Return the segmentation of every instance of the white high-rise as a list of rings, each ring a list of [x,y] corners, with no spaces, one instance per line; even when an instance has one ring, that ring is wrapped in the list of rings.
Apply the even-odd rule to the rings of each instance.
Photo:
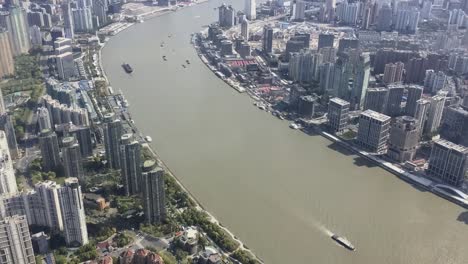
[[[35,264],[35,258],[31,241],[31,237],[29,232],[28,223],[25,216],[16,215],[11,217],[6,217],[0,221],[0,263],[5,264]]]
[[[18,192],[14,171],[6,136],[5,132],[0,130],[0,194],[14,194]]]
[[[65,180],[65,184],[59,191],[59,198],[61,205],[62,216],[64,228],[65,242],[66,240],[67,245],[76,246],[84,245],[88,243],[88,236],[84,209],[81,189],[77,178],[68,178]]]
[[[241,34],[244,39],[248,41],[249,39],[249,21],[246,19],[244,19],[241,24]]]
[[[427,121],[424,128],[424,133],[429,134],[436,132],[437,132],[438,128],[439,128],[442,117],[444,107],[446,98],[445,95],[441,95],[440,94],[433,96],[430,101],[430,104],[428,112],[428,116]]]
[[[256,18],[256,1],[254,0],[245,0],[245,9],[244,11],[247,18],[247,19],[251,20],[255,20]]]

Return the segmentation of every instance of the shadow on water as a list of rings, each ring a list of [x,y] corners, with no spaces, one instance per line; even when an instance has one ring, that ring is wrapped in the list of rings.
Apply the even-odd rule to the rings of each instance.
[[[354,163],[355,165],[360,167],[364,166],[370,168],[378,167],[378,165],[373,162],[372,162],[365,158],[360,156],[358,156],[354,158]]]
[[[329,148],[342,154],[347,156],[354,155],[356,154],[352,151],[344,147],[338,143],[337,142],[333,142],[333,143],[327,146]]]
[[[468,225],[468,211],[467,211],[460,213],[458,217],[457,216],[457,221],[462,222]]]

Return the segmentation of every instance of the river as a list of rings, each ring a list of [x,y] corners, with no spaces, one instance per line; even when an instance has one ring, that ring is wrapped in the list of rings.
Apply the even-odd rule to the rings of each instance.
[[[190,35],[217,19],[217,11],[212,9],[220,5],[221,1],[211,1],[138,24],[112,38],[103,50],[104,68],[115,91],[122,90],[130,104],[130,109],[138,127],[153,138],[153,145],[169,167],[203,205],[267,263],[277,264],[282,263],[392,263],[468,263],[468,218],[464,209],[432,194],[419,190],[391,174],[340,148],[321,136],[311,136],[289,128],[287,123],[255,108],[249,96],[239,94],[214,75],[199,59],[190,43]],[[357,252],[350,252],[334,243],[328,236],[329,230],[348,237],[357,248]],[[131,75],[126,74],[120,66],[123,61],[130,63],[136,71]],[[191,63],[186,69],[181,66],[188,58]],[[244,1],[238,1],[233,5],[238,9]],[[162,60],[162,55],[167,55],[167,63]],[[166,43],[164,48],[159,47],[162,40]]]

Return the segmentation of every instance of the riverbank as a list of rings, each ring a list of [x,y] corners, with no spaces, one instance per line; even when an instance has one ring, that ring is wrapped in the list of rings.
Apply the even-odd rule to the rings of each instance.
[[[326,132],[316,125],[312,125],[317,133],[333,142],[337,143],[356,154],[377,165],[387,171],[397,176],[404,181],[437,195],[464,208],[468,208],[468,196],[462,190],[440,183],[435,179],[433,180],[422,176],[416,175],[396,165],[377,156],[362,150],[332,134]],[[263,111],[271,112],[274,115],[280,118],[283,116],[291,116],[290,120],[294,122],[290,124],[290,128],[297,129],[302,127],[297,123],[304,120],[294,118],[294,113],[287,111],[282,113],[275,110],[269,102],[259,96],[252,85],[243,87],[236,79],[231,71],[231,76],[227,76],[221,72],[222,67],[214,67],[206,57],[214,54],[204,50],[209,45],[204,38],[207,34],[207,30],[204,30],[193,37],[192,43],[200,59],[215,75],[237,91],[242,93],[245,92],[257,103],[253,104]],[[262,58],[257,55],[253,60],[260,65],[265,63]],[[216,55],[217,62],[220,58],[219,55]],[[283,79],[281,83],[287,83]]]
[[[203,206],[189,190],[189,189],[184,186],[180,180],[170,169],[164,162],[160,156],[154,148],[149,144],[145,144],[157,160],[158,162],[175,181],[181,190],[183,190],[195,204],[197,210],[201,211],[205,213],[209,216],[209,221],[216,225],[229,235],[232,240],[236,241],[239,245],[236,249],[231,252],[223,251],[219,245],[216,245],[223,255],[229,259],[234,260],[232,254],[235,252],[247,252],[253,256],[258,263],[263,263],[263,261],[251,250],[239,239],[228,229],[221,224],[216,218],[216,217],[204,208]],[[111,84],[105,72],[102,62],[102,51],[105,47],[105,42],[99,50],[97,54],[98,63],[102,77],[107,83],[110,87]],[[154,18],[177,11],[177,9],[176,10],[153,14],[149,16],[145,16],[145,20],[148,20]],[[127,120],[128,125],[133,129],[136,135],[140,134],[137,127],[131,120]],[[187,5],[178,9],[180,9],[192,6],[195,4],[199,4],[209,1],[207,0],[202,0],[190,5]],[[131,24],[123,29],[125,30],[135,24]],[[117,31],[119,33],[124,30]]]

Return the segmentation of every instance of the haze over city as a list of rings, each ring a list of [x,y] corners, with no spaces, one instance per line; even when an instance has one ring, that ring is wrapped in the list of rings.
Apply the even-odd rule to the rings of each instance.
[[[466,263],[468,235],[468,28],[468,1],[346,1],[165,0],[155,1],[105,0],[0,0],[0,264],[67,263],[131,264],[316,263]]]

